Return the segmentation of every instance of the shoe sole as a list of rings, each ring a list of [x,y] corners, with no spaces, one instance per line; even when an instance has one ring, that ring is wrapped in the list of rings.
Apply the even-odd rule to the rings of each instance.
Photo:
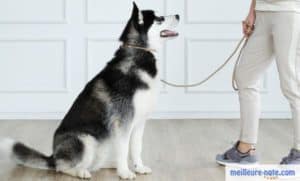
[[[224,162],[222,161],[216,160],[217,163],[222,166],[252,166],[259,165],[259,162],[249,163],[251,162],[244,163],[246,162],[241,163],[237,163],[231,162],[233,163],[228,162]]]

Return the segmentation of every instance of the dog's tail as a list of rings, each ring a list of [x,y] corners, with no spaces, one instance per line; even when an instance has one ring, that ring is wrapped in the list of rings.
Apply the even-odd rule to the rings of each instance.
[[[55,161],[53,157],[54,156],[47,156],[21,143],[16,141],[9,138],[3,138],[1,139],[0,140],[0,158],[8,159],[7,158],[12,160],[17,164],[33,168],[44,169],[48,170],[51,169],[55,169]]]

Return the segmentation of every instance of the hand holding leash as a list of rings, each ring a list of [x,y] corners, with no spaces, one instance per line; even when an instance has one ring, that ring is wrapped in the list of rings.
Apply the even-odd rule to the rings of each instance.
[[[255,27],[255,23],[256,17],[255,11],[250,11],[249,14],[246,19],[242,22],[243,34],[248,38],[250,37],[253,32]]]
[[[255,27],[254,24],[250,23],[246,21],[243,21],[242,24],[243,28],[243,32],[246,37],[249,38],[253,32]]]

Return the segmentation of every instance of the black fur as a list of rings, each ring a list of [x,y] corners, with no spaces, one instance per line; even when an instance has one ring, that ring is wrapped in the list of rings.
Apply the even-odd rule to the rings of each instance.
[[[154,12],[155,11],[149,10],[145,10],[141,11],[141,12],[143,16],[143,24],[139,24],[139,10],[135,3],[133,3],[134,6],[131,17],[127,23],[126,27],[121,36],[119,39],[123,42],[129,44],[137,45],[139,46],[146,47],[148,46],[147,41],[148,40],[147,33],[154,21],[160,22],[164,21],[164,17],[157,17]]]
[[[143,70],[153,77],[157,75],[156,62],[155,58],[151,53],[141,50],[121,47],[115,54],[115,56],[99,74],[89,82],[80,94],[56,131],[55,135],[64,134],[67,132],[74,133],[86,133],[92,135],[98,139],[102,139],[107,137],[111,131],[110,123],[110,119],[114,112],[124,112],[121,120],[128,120],[132,115],[132,99],[136,90],[141,89],[146,89],[148,88],[147,84],[140,80],[136,70]],[[112,98],[111,107],[108,107],[105,103],[93,96],[94,92],[99,81],[102,81],[105,88],[105,92]],[[117,67],[121,64],[127,61],[133,62],[127,74],[125,74]]]
[[[56,167],[55,162],[52,156],[48,157],[41,153],[28,147],[21,143],[16,143],[13,147],[12,151],[15,158],[19,163],[20,164],[30,164],[32,162],[44,164],[46,160],[46,165],[37,165],[42,168],[46,166],[48,168],[53,169]],[[27,165],[29,166],[31,165]]]

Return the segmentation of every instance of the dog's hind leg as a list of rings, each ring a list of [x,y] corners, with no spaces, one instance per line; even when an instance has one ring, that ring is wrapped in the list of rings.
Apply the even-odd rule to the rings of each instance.
[[[95,171],[104,168],[117,168],[116,165],[116,156],[115,152],[116,152],[114,144],[113,139],[109,139],[98,144],[97,148],[96,148],[94,161],[91,168],[88,170]]]
[[[94,153],[96,141],[90,136],[85,135],[85,136],[71,136],[67,135],[60,138],[64,140],[57,145],[56,145],[54,158],[55,156],[57,166],[56,169],[59,173],[60,172],[67,174],[71,176],[77,177],[85,179],[91,178],[91,175],[88,169],[90,168],[93,162],[94,157]]]

